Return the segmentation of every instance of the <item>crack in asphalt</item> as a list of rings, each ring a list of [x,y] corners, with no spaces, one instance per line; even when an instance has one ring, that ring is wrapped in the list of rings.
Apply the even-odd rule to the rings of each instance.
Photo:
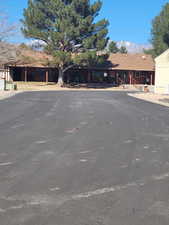
[[[149,182],[156,181],[160,181],[169,178],[169,173],[163,173],[165,174],[154,175],[146,179],[142,180],[138,180],[134,182],[128,183],[124,185],[117,185],[109,187],[106,187],[99,189],[82,193],[71,195],[62,195],[55,197],[44,194],[35,195],[29,196],[31,195],[27,195],[8,197],[2,196],[1,195],[0,200],[5,200],[9,202],[21,201],[23,203],[21,204],[12,206],[4,209],[0,208],[0,213],[4,213],[10,210],[16,210],[29,207],[32,206],[40,207],[53,206],[56,208],[58,208],[68,201],[79,201],[83,199],[86,199],[91,198],[97,196],[124,190],[135,187],[136,188],[142,187],[149,183]],[[60,190],[58,187],[55,190]],[[51,191],[55,191],[52,188]]]

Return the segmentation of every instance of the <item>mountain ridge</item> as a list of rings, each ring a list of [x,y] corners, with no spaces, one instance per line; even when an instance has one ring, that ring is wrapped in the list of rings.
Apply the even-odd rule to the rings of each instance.
[[[145,50],[147,50],[152,48],[152,45],[148,43],[146,44],[138,44],[133,42],[127,41],[121,41],[123,40],[119,41],[116,42],[119,49],[121,46],[127,47],[126,48],[129,54],[130,53],[143,53],[145,48]]]

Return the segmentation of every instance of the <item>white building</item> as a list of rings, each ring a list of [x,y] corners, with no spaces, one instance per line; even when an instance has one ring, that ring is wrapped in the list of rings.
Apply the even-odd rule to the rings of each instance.
[[[155,93],[164,94],[169,94],[169,49],[167,50],[159,56],[155,58]]]

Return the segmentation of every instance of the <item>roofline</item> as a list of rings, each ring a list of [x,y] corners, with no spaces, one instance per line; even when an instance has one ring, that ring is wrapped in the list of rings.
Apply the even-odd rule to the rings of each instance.
[[[26,66],[22,65],[8,65],[9,68],[33,68],[46,69],[52,69],[50,68],[55,69],[57,69],[57,67],[51,67],[37,66],[28,66],[24,65]]]
[[[146,69],[142,68],[138,69],[129,69],[121,68],[123,69],[117,68],[112,68],[108,67],[110,68],[102,67],[74,67],[71,69],[87,70],[99,70],[114,71],[140,71],[155,72],[155,68],[151,70],[152,69]],[[34,66],[27,66],[15,65],[17,66],[11,65],[13,66],[7,66],[10,68],[17,68],[15,67],[22,68],[32,68],[47,69],[59,69],[56,67],[50,67]]]
[[[163,55],[167,53],[168,51],[169,53],[169,49],[165,50],[165,51],[155,58],[155,61]]]

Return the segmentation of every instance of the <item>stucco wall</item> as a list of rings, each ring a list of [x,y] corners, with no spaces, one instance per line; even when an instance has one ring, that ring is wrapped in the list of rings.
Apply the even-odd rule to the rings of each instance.
[[[160,56],[155,59],[156,64],[155,81],[155,92],[161,94],[169,94],[169,50],[168,50]]]
[[[4,70],[0,69],[0,79],[4,79],[5,77],[5,75]]]
[[[5,79],[7,81],[12,81],[12,78],[10,74],[9,70],[0,69],[0,79]]]
[[[4,79],[0,79],[0,91],[5,89],[5,83]]]

